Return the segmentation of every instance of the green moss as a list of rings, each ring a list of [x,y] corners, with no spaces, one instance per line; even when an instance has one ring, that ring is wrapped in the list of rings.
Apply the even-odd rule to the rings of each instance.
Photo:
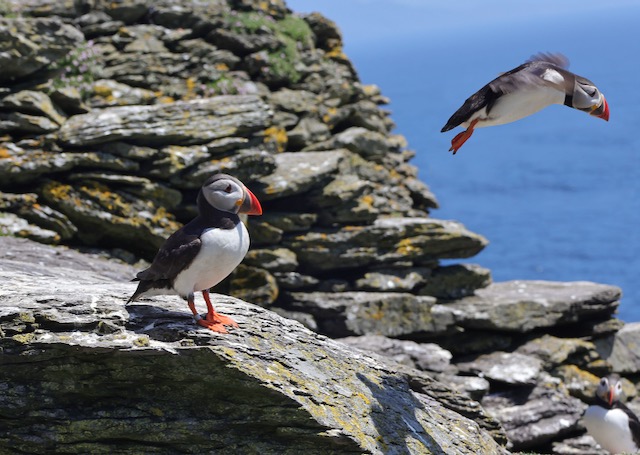
[[[280,20],[276,20],[271,16],[257,12],[243,12],[235,14],[229,14],[225,18],[231,30],[237,33],[244,33],[248,34],[270,32],[275,35],[281,45],[275,49],[268,51],[267,67],[275,78],[287,80],[296,83],[301,76],[294,66],[300,60],[299,47],[310,47],[312,43],[312,32],[309,26],[302,18],[290,14]]]

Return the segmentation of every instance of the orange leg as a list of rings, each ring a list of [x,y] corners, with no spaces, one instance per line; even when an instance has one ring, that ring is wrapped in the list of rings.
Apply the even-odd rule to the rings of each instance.
[[[207,305],[207,314],[204,319],[199,315],[195,307],[194,297],[193,294],[188,296],[188,305],[193,314],[197,324],[219,333],[228,333],[225,327],[225,325],[236,327],[239,325],[231,318],[220,314],[215,311],[211,302],[208,291],[202,291],[203,296]]]
[[[469,138],[473,134],[474,128],[479,119],[474,119],[471,123],[468,128],[464,131],[456,135],[453,139],[451,143],[451,147],[448,151],[453,151],[454,156],[458,150]]]

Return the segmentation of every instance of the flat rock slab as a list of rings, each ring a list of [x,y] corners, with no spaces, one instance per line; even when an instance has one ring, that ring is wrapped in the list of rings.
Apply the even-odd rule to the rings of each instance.
[[[314,316],[320,332],[333,337],[340,337],[371,334],[395,337],[421,333],[438,334],[446,333],[454,328],[454,320],[449,309],[441,305],[436,305],[433,297],[413,295],[406,293],[360,292],[339,292],[335,293],[315,292],[293,292],[291,296],[290,306],[292,310],[307,312]]]
[[[398,217],[379,219],[371,226],[348,226],[338,230],[313,231],[294,237],[285,243],[295,252],[301,265],[313,272],[354,268],[404,261],[413,261],[417,263],[429,263],[437,259],[470,257],[481,251],[488,242],[483,237],[468,230],[458,222],[428,218],[410,218]]]
[[[539,375],[542,369],[543,363],[540,359],[532,356],[516,353],[498,352],[494,352],[489,354],[481,355],[474,360],[469,362],[463,362],[456,364],[460,372],[474,374],[489,380],[514,385],[535,385]]]
[[[213,295],[214,306],[240,323],[225,336],[194,325],[185,304],[178,297],[168,296],[124,306],[135,285],[117,282],[94,271],[54,266],[48,259],[40,264],[0,258],[0,391],[0,415],[4,416],[0,434],[0,452],[57,453],[113,453],[114,448],[124,453],[229,453],[300,454],[350,453],[399,454],[445,453],[449,454],[506,453],[484,429],[427,394],[412,391],[406,374],[399,374],[393,366],[309,330],[268,310],[225,296]]]
[[[110,107],[71,117],[63,124],[58,133],[58,138],[61,144],[69,146],[86,146],[122,140],[158,145],[181,144],[201,144],[224,137],[245,135],[267,127],[272,114],[270,107],[255,95],[225,95],[211,98],[196,99],[163,104]]]
[[[486,395],[481,402],[484,408],[501,423],[507,433],[509,440],[513,445],[513,450],[521,451],[533,447],[537,447],[572,433],[577,429],[578,423],[587,405],[578,399],[570,396],[559,380],[543,372],[537,386],[522,386],[502,392]]]
[[[627,324],[613,336],[598,340],[595,343],[601,356],[611,364],[614,372],[635,374],[640,372],[640,322]]]
[[[585,282],[522,281],[518,280],[491,284],[486,288],[477,290],[474,295],[459,300],[448,306],[455,312],[458,325],[467,328],[526,333],[536,329],[576,323],[596,315],[608,315],[614,312],[619,304],[621,290],[614,286]]]

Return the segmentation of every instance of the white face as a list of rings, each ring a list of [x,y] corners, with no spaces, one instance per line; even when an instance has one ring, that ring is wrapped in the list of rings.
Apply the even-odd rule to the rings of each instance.
[[[238,213],[245,195],[243,186],[233,179],[221,178],[202,188],[203,194],[208,203],[216,209],[232,213]]]
[[[603,377],[600,382],[596,391],[596,395],[605,401],[609,403],[619,400],[622,394],[622,382],[614,378]]]
[[[576,80],[573,96],[573,106],[577,109],[589,112],[601,106],[603,102],[604,98],[602,94],[592,82],[579,76]]]

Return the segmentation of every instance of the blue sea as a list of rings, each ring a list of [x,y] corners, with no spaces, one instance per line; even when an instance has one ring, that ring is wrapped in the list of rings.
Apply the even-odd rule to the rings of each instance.
[[[550,0],[514,2],[507,0],[436,2],[428,0],[290,0],[286,3],[296,12],[318,11],[336,22],[343,33],[346,54],[351,58],[364,84],[377,84],[392,102],[388,107],[397,126],[394,132],[405,136],[416,154],[413,163],[442,206],[431,213],[436,218],[458,220],[491,242],[483,252],[468,261],[490,268],[495,282],[516,279],[567,281],[586,280],[620,286],[624,294],[618,316],[626,322],[640,321],[640,36],[640,1],[621,1]],[[441,127],[466,98],[500,73],[511,69],[538,52],[561,52],[570,59],[570,70],[593,81],[607,97],[611,114],[609,123],[563,106],[552,106],[524,120],[507,125],[478,129],[454,157],[447,152],[452,138],[460,129],[440,134]]]

